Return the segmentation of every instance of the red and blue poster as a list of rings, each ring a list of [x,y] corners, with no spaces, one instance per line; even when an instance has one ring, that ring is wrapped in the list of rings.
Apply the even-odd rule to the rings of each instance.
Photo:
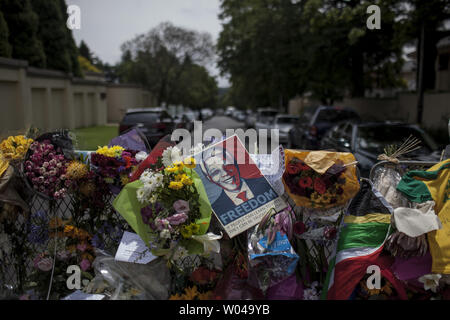
[[[201,153],[194,155],[198,165],[195,169],[202,180],[209,200],[216,216],[229,236],[233,237],[258,224],[265,215],[273,208],[278,212],[286,208],[287,204],[281,199],[253,161],[237,135],[234,135],[205,149]]]

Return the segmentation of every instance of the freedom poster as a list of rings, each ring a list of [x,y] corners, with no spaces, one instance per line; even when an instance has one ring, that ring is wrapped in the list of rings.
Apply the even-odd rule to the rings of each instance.
[[[207,195],[214,213],[230,238],[235,236],[258,224],[267,213],[274,208],[278,212],[286,208],[287,204],[277,193],[265,177],[264,177],[237,135],[234,135],[222,141],[206,148],[200,153],[194,155],[197,165],[195,169],[204,184]]]

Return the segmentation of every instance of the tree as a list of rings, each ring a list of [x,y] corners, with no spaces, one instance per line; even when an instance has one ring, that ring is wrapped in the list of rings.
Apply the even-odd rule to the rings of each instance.
[[[65,27],[67,43],[71,64],[71,70],[73,75],[77,77],[82,77],[83,75],[78,59],[79,53],[71,30]],[[60,8],[63,18],[65,24],[68,18],[67,10],[67,6],[65,0],[59,0],[59,4]]]
[[[155,94],[158,104],[166,103],[171,104],[179,104],[183,102],[180,96],[180,79],[186,69],[193,64],[206,65],[210,62],[213,56],[213,42],[210,34],[198,32],[181,28],[166,22],[159,25],[145,34],[140,35],[122,45],[122,61],[118,67],[118,73],[122,81],[139,83]]]
[[[329,104],[349,93],[353,96],[362,96],[366,90],[375,85],[394,86],[398,84],[398,76],[401,65],[402,44],[397,38],[395,15],[399,1],[391,0],[379,1],[383,14],[383,26],[382,30],[368,31],[366,27],[366,8],[373,1],[351,0],[222,0],[220,17],[223,21],[223,29],[218,40],[219,64],[224,75],[229,73],[233,87],[231,92],[240,102],[254,107],[258,105],[286,106],[288,99],[309,91],[324,103]],[[385,78],[385,70],[390,70]]]
[[[88,61],[92,63],[92,54],[89,48],[86,43],[82,40],[79,47],[79,54],[83,57],[87,59]]]
[[[37,35],[39,24],[38,16],[33,11],[29,0],[2,0],[0,3],[0,9],[8,26],[9,32],[9,42],[12,47],[12,53],[11,55],[13,58],[27,60],[30,65],[44,68],[46,65],[46,59],[42,44]]]
[[[215,108],[217,103],[218,91],[217,83],[215,79],[211,77],[205,67],[190,63],[184,70],[180,78],[180,86],[178,86],[179,90],[177,100],[181,102],[186,107],[193,109],[201,109],[206,107]]]
[[[69,74],[72,70],[72,63],[71,61],[69,41],[64,18],[60,5],[59,0],[32,0],[32,6],[34,11],[38,15],[39,19],[38,37],[43,45],[46,57],[47,64],[47,68],[64,71]]]
[[[5,20],[4,20],[2,12],[0,12],[0,57],[7,57],[7,58],[11,57],[11,45],[10,45],[8,40],[9,34],[8,27]]]

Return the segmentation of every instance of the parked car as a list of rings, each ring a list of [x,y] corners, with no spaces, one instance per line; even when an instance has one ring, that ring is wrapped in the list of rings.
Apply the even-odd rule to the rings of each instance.
[[[211,118],[214,114],[213,110],[209,109],[210,108],[205,108],[200,111],[202,116],[203,120],[207,120]]]
[[[278,129],[279,131],[279,142],[282,144],[288,144],[289,140],[289,133],[290,131],[299,120],[299,116],[285,114],[281,114],[276,116],[272,125],[272,129]]]
[[[416,125],[395,122],[367,123],[361,123],[343,122],[330,129],[324,136],[320,144],[322,149],[329,150],[335,150],[341,152],[352,152],[358,162],[358,166],[363,177],[368,177],[371,169],[376,162],[379,155],[384,153],[384,148],[389,145],[401,145],[408,137],[413,136],[421,141],[421,148],[405,155],[404,158],[422,161],[434,161],[438,162],[440,158],[440,152],[438,146],[428,134]]]
[[[289,139],[288,148],[297,148],[309,150],[316,150],[319,148],[319,144],[322,137],[329,129],[338,123],[349,120],[354,121],[361,121],[359,116],[353,109],[325,106],[321,106],[317,107],[307,107],[300,117],[299,122],[289,133]]]
[[[230,107],[227,107],[225,112],[225,116],[232,116],[233,112],[237,109],[233,106],[228,106]]]
[[[246,118],[246,113],[244,111],[240,110],[239,110],[235,113],[235,117],[234,117],[237,121],[244,122]]]
[[[263,109],[259,109],[258,108],[256,121],[254,127],[257,131],[262,129],[266,129],[270,130],[273,123],[275,117],[278,113],[278,109],[268,108],[261,108]]]
[[[174,120],[174,128],[181,128],[186,129],[190,131],[193,130],[194,125],[190,118],[184,114],[178,114],[173,118]]]
[[[175,122],[165,109],[161,108],[143,108],[139,109],[128,109],[119,126],[119,135],[122,134],[131,129],[137,129],[145,135],[151,147],[155,146],[161,138],[171,133],[175,127]]]

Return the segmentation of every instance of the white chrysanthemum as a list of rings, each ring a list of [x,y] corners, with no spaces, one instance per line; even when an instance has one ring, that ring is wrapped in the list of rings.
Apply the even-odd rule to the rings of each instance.
[[[144,171],[140,177],[140,181],[144,183],[148,183],[153,175],[153,173],[149,170],[148,169]]]
[[[154,176],[156,183],[158,186],[162,185],[163,181],[163,175],[160,173],[156,173]]]
[[[164,166],[167,167],[171,166],[174,163],[180,161],[182,161],[182,154],[180,149],[175,146],[174,147],[170,147],[163,151],[162,160]]]
[[[135,159],[139,162],[143,161],[144,160],[148,157],[148,155],[145,151],[141,151],[139,152],[135,155]]]
[[[150,198],[150,203],[154,204],[158,200],[158,196],[155,194],[153,194]]]
[[[184,247],[183,246],[179,246],[176,250],[172,257],[173,260],[176,260],[184,258],[188,256],[188,250]]]
[[[136,192],[136,195],[139,202],[143,204],[144,203],[148,200],[147,199],[145,195],[146,195],[144,189],[144,187],[141,187],[143,188],[139,188]]]

